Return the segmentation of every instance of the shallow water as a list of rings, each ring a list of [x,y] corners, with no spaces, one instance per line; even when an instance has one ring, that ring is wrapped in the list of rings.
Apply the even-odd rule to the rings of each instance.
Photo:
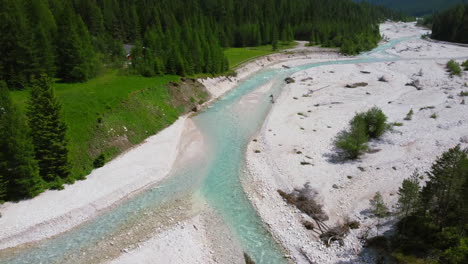
[[[363,54],[355,59],[323,62],[304,65],[287,69],[269,69],[258,72],[238,84],[238,86],[192,119],[201,131],[206,141],[207,155],[194,164],[190,164],[171,172],[171,176],[158,185],[148,189],[93,219],[68,232],[51,239],[45,240],[6,259],[0,260],[1,263],[60,263],[67,257],[76,256],[84,249],[110,236],[121,227],[141,217],[144,212],[157,209],[161,204],[168,203],[182,197],[193,194],[206,200],[211,207],[219,214],[238,240],[245,251],[258,263],[286,263],[281,249],[266,229],[245,194],[240,182],[243,172],[246,146],[263,123],[271,106],[269,95],[273,94],[276,98],[284,84],[284,78],[296,72],[306,69],[326,65],[381,62],[399,59],[387,54],[386,50],[409,38],[404,38],[391,41],[380,46],[373,51]],[[258,93],[256,98],[244,98],[254,91]],[[263,91],[256,89],[267,84],[271,87]],[[373,56],[379,53],[379,57]]]

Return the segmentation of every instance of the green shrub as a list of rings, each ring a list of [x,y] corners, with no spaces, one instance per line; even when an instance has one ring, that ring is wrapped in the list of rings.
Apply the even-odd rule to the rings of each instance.
[[[412,119],[412,117],[414,113],[412,108],[407,114],[405,118],[403,119],[407,121],[413,120]]]
[[[378,107],[374,107],[366,112],[356,114],[350,122],[350,129],[342,131],[336,136],[334,143],[336,148],[340,150],[345,157],[351,159],[356,159],[364,152],[368,150],[367,142],[368,142],[370,138],[378,138],[383,135],[390,125],[386,123],[387,118],[383,112]]]
[[[95,168],[99,168],[103,166],[104,166],[106,159],[104,154],[100,154],[93,162],[94,169]]]
[[[343,131],[339,133],[335,140],[335,146],[342,151],[346,158],[353,159],[357,158],[364,152],[368,149],[367,143],[369,138],[366,132],[366,128],[367,126],[362,114],[358,115],[354,117],[351,123],[351,127],[349,131]]]
[[[376,107],[373,107],[364,114],[364,120],[366,124],[366,131],[367,135],[371,138],[378,138],[384,134],[387,128],[387,124],[386,123],[387,119],[386,115],[382,112],[382,110]]]
[[[463,62],[462,66],[463,66],[465,71],[468,71],[468,60],[465,60],[467,61]]]
[[[347,221],[346,224],[350,229],[358,229],[360,226],[360,222],[359,222],[355,220],[349,220],[351,221]]]
[[[461,71],[460,64],[457,62],[453,60],[451,60],[446,64],[447,68],[451,75],[451,76],[458,75],[456,76],[461,76]]]

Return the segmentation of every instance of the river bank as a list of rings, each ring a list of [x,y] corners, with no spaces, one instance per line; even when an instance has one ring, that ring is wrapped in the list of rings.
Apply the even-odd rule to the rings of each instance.
[[[52,237],[72,229],[104,212],[163,180],[180,159],[191,149],[203,152],[203,141],[198,130],[187,116],[183,116],[175,123],[156,135],[149,138],[143,143],[121,155],[101,168],[95,170],[83,181],[78,182],[73,185],[67,185],[63,191],[48,191],[33,199],[14,203],[6,203],[0,206],[1,215],[0,222],[0,249],[10,248]],[[207,80],[207,87],[212,94],[211,102],[234,87],[238,82],[264,67],[287,60],[292,57],[307,59],[310,53],[319,53],[322,59],[330,58],[334,53],[328,50],[301,47],[294,50],[272,55],[250,62],[238,69],[238,76],[233,79],[226,79]],[[210,247],[204,246],[199,251],[187,245],[188,252],[187,256],[199,255],[201,263],[208,263],[217,259],[223,254],[212,254],[208,256],[203,252],[217,251],[209,248],[219,248],[219,244]],[[201,209],[199,214],[184,220],[188,225],[198,223],[197,217],[205,219],[217,219],[212,215]],[[178,225],[166,228],[167,236],[170,241],[180,241],[180,231],[173,232]],[[181,250],[168,252],[163,250],[160,256],[166,256],[172,254],[177,257]],[[242,261],[242,252],[237,252],[230,255],[235,255]],[[149,246],[160,243],[145,237],[151,240],[147,245]],[[202,231],[208,234],[212,233],[201,225]],[[124,253],[128,252],[129,248],[120,248]],[[213,241],[220,240],[215,237]],[[175,224],[171,222],[168,226]]]
[[[369,201],[378,190],[390,209],[396,204],[398,188],[403,180],[411,175],[415,169],[426,170],[439,154],[458,143],[468,147],[468,109],[459,93],[467,90],[468,76],[466,72],[460,77],[450,77],[445,68],[448,59],[454,57],[462,58],[468,56],[468,48],[429,42],[418,38],[426,32],[412,23],[386,23],[381,25],[381,33],[389,40],[405,37],[411,37],[381,54],[375,54],[379,57],[402,58],[394,62],[364,63],[321,66],[300,71],[290,76],[296,81],[283,88],[261,130],[249,145],[246,153],[247,173],[243,181],[245,189],[258,212],[275,237],[288,251],[293,263],[309,263],[305,256],[318,263],[375,263],[372,254],[359,254],[364,249],[360,238],[367,232],[371,237],[376,235],[376,219],[369,214]],[[332,163],[329,158],[334,152],[333,141],[338,132],[347,127],[349,121],[356,112],[364,111],[374,106],[380,107],[388,117],[390,122],[403,123],[385,134],[381,140],[371,142],[369,146],[377,151],[372,154],[365,154],[360,160],[343,163]],[[345,217],[360,221],[361,227],[351,231],[342,246],[335,244],[327,248],[313,232],[306,230],[301,222],[311,219],[285,203],[276,190],[290,191],[303,186],[307,181],[319,194],[319,199],[330,219],[327,224],[332,226],[343,221]],[[364,81],[368,86],[351,89],[344,86]],[[392,226],[394,219],[389,218],[379,232],[384,232]],[[404,121],[405,116],[411,109],[415,112],[411,121]],[[419,89],[404,84],[419,79]],[[377,81],[383,75],[388,82]]]
[[[444,69],[446,58],[463,56],[467,51],[462,48],[444,48],[413,37],[378,55],[393,58],[405,58],[392,62],[329,65],[298,71],[291,76],[297,82],[284,86],[255,141],[248,146],[246,157],[248,174],[242,179],[244,188],[265,224],[286,250],[292,262],[305,263],[304,254],[321,263],[335,263],[341,261],[363,261],[356,256],[362,248],[359,238],[361,230],[374,227],[374,220],[365,214],[370,196],[380,189],[389,205],[395,202],[395,189],[415,167],[422,168],[429,166],[433,159],[444,147],[459,141],[467,127],[466,117],[462,117],[465,105],[460,105],[458,94],[466,78],[449,78]],[[167,175],[191,162],[196,163],[209,154],[206,147],[205,133],[216,131],[209,127],[202,133],[194,124],[193,119],[186,116],[165,130],[91,174],[86,180],[67,187],[62,191],[49,191],[29,201],[2,205],[2,211],[0,241],[0,249],[50,237],[70,229],[135,196],[152,185],[156,191]],[[117,263],[187,262],[192,263],[243,263],[242,250],[236,239],[215,210],[204,201],[195,199],[189,195],[166,205],[147,209],[141,219],[119,231],[108,241],[104,239],[70,262],[96,263],[110,261]],[[223,95],[261,69],[288,69],[300,65],[321,62],[347,61],[354,58],[341,56],[329,49],[302,46],[295,49],[263,57],[239,67],[237,76],[200,80],[213,95],[210,103],[219,98],[226,101],[242,96],[234,109],[232,122],[223,125],[244,125],[245,117],[237,124],[236,115],[253,113],[268,96],[273,80],[259,87],[245,88],[248,93],[223,97]],[[371,144],[380,152],[365,155],[359,162],[331,165],[326,156],[332,152],[331,141],[338,131],[344,128],[355,111],[365,110],[374,105],[380,106],[392,121],[400,122],[412,107],[415,112],[414,118],[386,135],[383,140]],[[332,225],[347,215],[361,220],[362,228],[348,236],[344,247],[325,247],[300,224],[305,216],[285,204],[277,193],[277,188],[288,191],[308,181],[319,191]],[[412,24],[386,23],[380,29],[390,39],[415,36],[423,32]],[[369,86],[353,89],[343,88],[346,84],[366,81]],[[423,90],[403,85],[413,78],[419,79]],[[216,120],[226,119],[222,116],[213,115],[207,124],[219,127]],[[377,82],[384,75],[389,82]],[[272,78],[272,76],[259,74],[258,78]],[[221,150],[233,150],[237,144]],[[437,120],[429,117],[434,113],[438,115]],[[214,189],[210,184],[204,192]],[[190,170],[188,176],[180,179],[190,180]],[[418,110],[428,106],[435,106],[424,110]],[[238,168],[227,167],[230,172]],[[186,183],[175,181],[178,186]],[[213,180],[216,188],[221,186]],[[304,161],[311,164],[300,165]],[[274,71],[281,74],[285,71]]]

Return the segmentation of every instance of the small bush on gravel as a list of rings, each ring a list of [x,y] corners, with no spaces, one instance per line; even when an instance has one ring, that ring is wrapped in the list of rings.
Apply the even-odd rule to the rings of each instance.
[[[337,149],[339,149],[342,155],[350,159],[356,159],[364,152],[368,149],[367,143],[369,139],[366,130],[366,123],[362,114],[358,114],[352,120],[350,129],[348,130],[341,131],[337,136],[334,143]]]
[[[318,202],[318,192],[311,188],[309,181],[300,189],[296,189],[289,194],[279,189],[278,192],[288,204],[292,204],[297,208],[304,213],[308,215],[313,219],[319,221],[324,221],[328,220],[328,217],[323,210],[323,205]]]
[[[460,64],[457,62],[453,60],[451,60],[446,64],[447,69],[451,76],[458,75],[456,76],[461,76],[461,71]]]
[[[382,76],[378,78],[378,81],[383,82],[388,82],[388,80],[384,77],[386,76]]]
[[[414,113],[412,108],[407,114],[405,118],[403,119],[407,121],[413,120],[412,119],[412,117]]]
[[[304,221],[303,224],[304,227],[308,230],[314,230],[315,228],[314,224],[312,222],[308,221]]]
[[[358,221],[355,220],[351,221],[350,221],[345,224],[351,229],[358,229],[360,227],[360,223]]]
[[[371,138],[378,138],[384,134],[387,128],[387,124],[386,123],[387,119],[386,115],[382,112],[382,110],[376,107],[374,107],[364,113],[364,119],[366,126],[366,131],[367,135]]]
[[[462,66],[463,66],[465,71],[468,71],[468,60],[465,60],[467,61],[463,62]]]
[[[336,148],[337,148],[342,156],[349,159],[356,159],[363,153],[368,150],[367,142],[371,138],[378,138],[384,134],[389,127],[387,123],[387,118],[383,112],[378,107],[374,107],[366,112],[356,114],[350,122],[350,126],[349,130],[345,130],[340,132],[335,139],[334,143]]]

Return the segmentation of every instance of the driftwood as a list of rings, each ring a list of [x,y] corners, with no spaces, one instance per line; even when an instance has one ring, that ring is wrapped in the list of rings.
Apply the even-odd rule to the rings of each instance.
[[[317,263],[313,261],[302,248],[298,248],[299,253],[306,259],[309,264],[315,264]]]
[[[418,90],[422,90],[422,88],[420,84],[420,81],[418,80],[413,80],[410,82],[405,84],[405,86],[410,86],[414,87]]]
[[[348,84],[344,87],[348,88],[351,88],[364,87],[368,85],[368,83],[364,82],[358,82],[360,83]]]

